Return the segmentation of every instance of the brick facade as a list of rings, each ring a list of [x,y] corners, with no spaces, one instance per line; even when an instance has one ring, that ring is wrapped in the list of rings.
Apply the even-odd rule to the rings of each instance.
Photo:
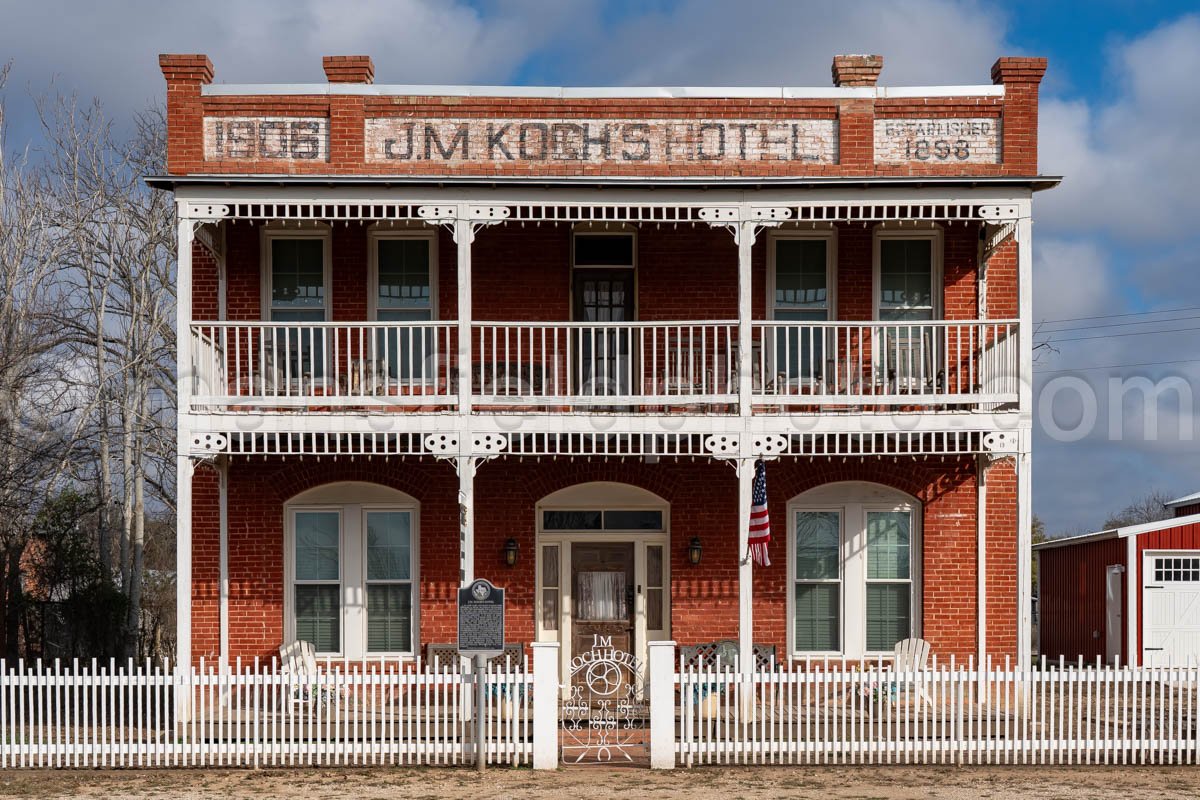
[[[1037,170],[1037,105],[1045,59],[1001,57],[992,68],[992,79],[1005,93],[942,97],[851,96],[828,98],[653,97],[637,98],[326,94],[237,96],[203,94],[200,88],[213,82],[213,65],[204,55],[162,55],[159,62],[168,85],[169,173],[174,175],[226,173],[358,175],[362,174],[593,175],[697,176],[864,175],[1034,175]],[[332,84],[371,82],[374,72],[368,60],[325,63]],[[883,65],[881,61],[835,67],[835,78],[847,87],[871,88]],[[912,136],[886,136],[876,120],[896,125],[922,123]],[[877,159],[876,135],[884,156]]]
[[[653,178],[792,178],[1030,177],[1037,174],[1037,106],[1043,59],[1002,58],[993,66],[991,87],[961,96],[910,97],[875,89],[883,64],[879,56],[838,56],[832,70],[839,91],[806,98],[781,90],[779,97],[578,97],[395,95],[344,90],[344,84],[372,84],[375,69],[367,56],[328,57],[323,64],[329,84],[310,94],[235,95],[203,89],[213,82],[213,65],[202,55],[161,55],[168,96],[168,173],[173,176],[302,176],[357,180],[395,175],[418,179],[447,175],[496,179],[604,177]],[[535,504],[555,490],[590,481],[618,481],[654,492],[670,504],[670,633],[682,645],[738,636],[737,479],[724,463],[666,458],[652,465],[637,459],[509,459],[482,464],[475,481],[475,572],[507,587],[509,640],[527,642],[534,638]],[[420,501],[420,644],[453,641],[458,573],[458,481],[450,464],[417,458],[232,457],[228,478],[229,656],[269,657],[281,643],[284,627],[284,504],[298,493],[336,480],[376,483],[405,492]],[[769,466],[773,566],[754,570],[754,639],[784,651],[787,635],[786,503],[806,490],[838,481],[870,481],[906,492],[922,504],[922,631],[940,657],[977,653],[977,470],[974,456],[918,458],[780,459]],[[647,223],[636,226],[636,320],[734,320],[738,315],[738,251],[731,234],[720,227]],[[509,224],[481,229],[471,245],[473,320],[555,322],[571,319],[571,224]],[[946,320],[1011,319],[1019,315],[1017,245],[1012,239],[1000,245],[981,275],[982,224],[958,221],[939,225],[942,252],[941,316]],[[217,260],[199,243],[193,249],[191,318],[198,321],[262,319],[263,223],[224,224],[224,299]],[[990,654],[1017,655],[1017,476],[1011,459],[987,468],[987,641]],[[192,524],[192,658],[219,657],[219,531],[217,473],[203,465],[194,472]],[[370,318],[369,225],[353,222],[330,225],[329,320],[354,323]],[[836,320],[867,321],[875,317],[874,224],[835,223]],[[457,319],[457,246],[443,226],[435,226],[437,319]],[[752,316],[766,319],[770,230],[751,248]],[[504,566],[501,549],[510,536],[521,546],[518,565]],[[687,564],[686,546],[694,535],[703,541],[703,563]]]
[[[535,505],[547,494],[580,483],[605,480],[633,485],[657,494],[670,504],[671,635],[682,645],[738,636],[737,483],[728,466],[710,461],[645,463],[577,459],[567,462],[502,461],[481,466],[476,479],[476,572],[507,588],[507,632],[511,640],[527,642],[534,638]],[[457,478],[449,464],[417,459],[254,459],[234,459],[229,468],[230,657],[270,657],[283,640],[283,503],[304,490],[335,481],[366,481],[404,491],[420,501],[420,643],[454,641],[457,579]],[[881,460],[775,462],[769,466],[769,503],[772,510],[771,567],[754,569],[754,641],[775,644],[782,654],[786,646],[787,502],[808,489],[835,481],[870,481],[904,491],[922,502],[923,635],[939,655],[966,658],[976,650],[976,477],[973,459],[935,459],[906,463]],[[990,467],[988,488],[989,652],[1000,655],[1015,653],[1015,481],[1010,464],[1002,462]],[[218,528],[215,472],[201,467],[194,483],[193,542],[193,659],[218,657]],[[502,547],[510,536],[519,543],[521,556],[515,568],[503,564]],[[687,544],[693,536],[701,537],[705,556],[698,567],[687,563]]]

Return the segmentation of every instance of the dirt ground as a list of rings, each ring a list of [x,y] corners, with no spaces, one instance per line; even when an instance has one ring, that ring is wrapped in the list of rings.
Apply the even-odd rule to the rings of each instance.
[[[466,769],[430,768],[270,770],[88,771],[14,771],[0,774],[0,796],[51,798],[159,798],[175,800],[300,797],[304,800],[377,800],[400,798],[456,798],[478,796],[501,798],[605,798],[623,795],[630,800],[768,798],[914,798],[985,800],[989,798],[1194,798],[1200,796],[1200,770],[1196,767],[1016,767],[996,768],[974,767],[819,767],[702,768],[653,773],[645,769],[615,769],[587,767],[535,774],[528,770],[491,769],[484,777]]]

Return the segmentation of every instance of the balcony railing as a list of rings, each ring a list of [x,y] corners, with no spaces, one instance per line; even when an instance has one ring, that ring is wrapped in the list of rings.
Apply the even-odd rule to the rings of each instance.
[[[736,351],[737,321],[709,322],[537,323],[486,322],[473,324],[473,350],[478,359],[473,390],[477,402],[482,406],[583,407],[615,407],[665,404],[724,405],[737,402],[736,362],[730,356]]]
[[[471,324],[471,399],[484,411],[672,413],[737,413],[740,384],[737,321],[715,321],[592,323],[532,322],[479,322]],[[1017,402],[1019,365],[1016,321],[860,322],[755,321],[752,326],[751,395],[755,413],[783,412],[1002,409]],[[192,325],[193,366],[197,385],[192,408],[211,411],[448,410],[457,406],[459,386],[457,323],[439,322],[308,323],[227,322]]]
[[[1017,401],[1019,369],[1016,320],[990,321],[843,322],[754,322],[753,396],[755,404],[892,407],[933,406],[978,404],[992,410]]]
[[[457,403],[457,384],[453,373],[457,343],[457,325],[451,321],[395,323],[389,322],[346,323],[215,322],[192,325],[193,361],[197,382],[193,405],[210,410],[282,410],[289,408],[312,410],[340,407],[415,409],[451,406]]]

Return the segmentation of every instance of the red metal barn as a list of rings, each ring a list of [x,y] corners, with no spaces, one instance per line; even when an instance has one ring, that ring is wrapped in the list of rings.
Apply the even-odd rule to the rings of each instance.
[[[1149,665],[1179,665],[1200,659],[1200,513],[1035,544],[1034,549],[1038,561],[1040,617],[1039,634],[1041,653],[1048,658],[1093,661],[1100,659]]]

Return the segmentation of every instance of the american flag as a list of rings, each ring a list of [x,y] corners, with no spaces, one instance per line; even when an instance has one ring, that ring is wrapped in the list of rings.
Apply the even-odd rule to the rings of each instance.
[[[759,566],[770,566],[768,551],[768,544],[770,540],[770,524],[767,500],[765,469],[765,462],[760,459],[755,462],[755,472],[752,491],[752,505],[749,522],[748,541],[749,554]]]

